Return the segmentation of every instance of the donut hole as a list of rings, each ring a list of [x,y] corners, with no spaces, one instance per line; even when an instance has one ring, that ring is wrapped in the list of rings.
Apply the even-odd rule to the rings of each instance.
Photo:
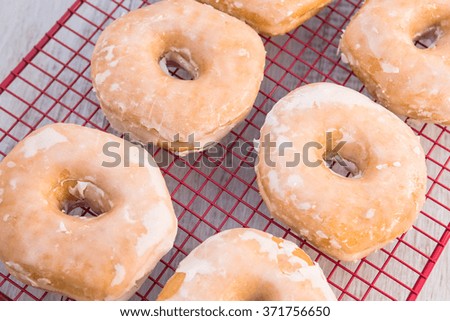
[[[163,55],[160,59],[159,64],[163,72],[167,75],[173,78],[181,80],[196,80],[199,76],[199,69],[196,63],[191,57],[190,52],[186,49],[183,50],[179,49],[171,49]]]
[[[332,146],[341,146],[338,144],[342,144],[342,146],[339,150],[329,149],[322,154],[322,158],[324,163],[333,173],[343,177],[356,179],[361,178],[368,164],[368,154],[366,148],[362,143],[355,141],[350,141],[351,137],[349,135],[345,135],[338,130],[334,135],[329,136],[333,141],[332,143],[328,142]]]
[[[72,216],[88,218],[97,217],[111,210],[112,208],[112,203],[104,191],[93,183],[85,181],[71,180],[66,180],[61,183],[56,192],[59,203],[59,210],[65,214]]]
[[[89,218],[97,217],[104,213],[98,213],[91,208],[88,201],[84,200],[75,201],[71,200],[68,200],[63,203],[60,210],[65,214],[71,216]]]
[[[362,175],[362,171],[361,171],[356,163],[351,161],[351,160],[336,156],[328,160],[324,159],[324,161],[327,167],[334,173],[340,176],[348,178],[355,178],[353,179],[360,178]]]
[[[415,46],[419,49],[426,49],[435,47],[438,42],[442,37],[444,34],[444,32],[440,25],[435,25],[433,26],[428,28],[423,31],[418,33],[418,35],[413,39]]]

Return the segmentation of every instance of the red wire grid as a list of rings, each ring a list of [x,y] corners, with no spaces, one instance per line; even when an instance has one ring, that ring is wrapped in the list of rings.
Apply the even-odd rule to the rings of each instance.
[[[254,165],[255,151],[252,147],[267,114],[274,104],[291,90],[303,84],[320,81],[334,82],[364,92],[364,88],[348,67],[341,61],[337,52],[341,34],[350,18],[361,6],[361,0],[338,0],[295,31],[283,36],[263,39],[268,53],[263,84],[251,114],[218,145],[224,152],[219,156],[208,151],[181,158],[158,148],[151,152],[160,165],[169,188],[179,223],[179,230],[174,247],[160,262],[132,299],[137,300],[154,300],[181,260],[206,238],[222,230],[241,226],[257,228],[296,242],[316,261],[321,265],[334,291],[340,300],[415,300],[449,239],[450,233],[449,207],[450,191],[450,133],[446,127],[405,119],[419,137],[425,150],[428,169],[427,201],[413,229],[379,251],[357,262],[347,263],[337,261],[323,254],[278,222],[271,218],[259,194],[255,178]],[[130,10],[149,4],[140,0],[77,0],[0,85],[0,161],[22,139],[35,129],[54,122],[68,122],[113,132],[101,111],[91,85],[90,74],[90,57],[99,34],[112,21]],[[0,299],[23,300],[58,300],[67,298],[26,285],[9,275],[0,263]],[[96,215],[87,208],[77,209],[80,215]],[[240,143],[246,143],[249,148],[244,150],[233,148]]]

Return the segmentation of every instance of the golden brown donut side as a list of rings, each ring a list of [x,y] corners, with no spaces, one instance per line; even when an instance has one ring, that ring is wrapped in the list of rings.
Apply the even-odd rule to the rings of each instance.
[[[169,280],[160,294],[157,300],[230,300],[234,301],[249,300],[270,300],[275,301],[302,300],[332,300],[336,299],[327,282],[320,267],[311,260],[307,254],[292,242],[275,237],[268,233],[253,229],[236,228],[222,232],[207,239],[187,256],[180,264],[175,273]]]
[[[293,30],[314,16],[327,5],[334,0],[287,0],[283,1],[273,0],[249,0],[245,1],[227,0],[196,0],[210,5],[217,9],[227,13],[240,19],[247,23],[260,33],[271,36],[281,35]]]

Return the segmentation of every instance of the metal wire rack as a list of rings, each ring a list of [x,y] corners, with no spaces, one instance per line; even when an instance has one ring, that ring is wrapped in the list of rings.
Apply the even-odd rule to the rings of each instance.
[[[261,229],[296,242],[321,265],[338,298],[342,300],[415,300],[449,239],[450,233],[449,207],[450,187],[450,133],[446,127],[405,120],[421,138],[427,156],[428,176],[427,201],[413,229],[383,249],[356,263],[343,263],[329,258],[295,235],[279,222],[272,220],[258,193],[253,166],[256,154],[252,146],[267,113],[276,102],[294,88],[306,83],[321,81],[335,82],[364,92],[364,88],[337,54],[341,32],[361,4],[361,0],[338,0],[298,29],[284,36],[263,39],[268,54],[264,81],[252,113],[217,146],[223,151],[219,156],[208,152],[199,153],[187,158],[180,158],[157,148],[151,151],[161,167],[170,190],[179,223],[179,231],[174,247],[160,262],[145,283],[132,299],[152,300],[156,297],[181,260],[205,239],[221,230],[243,226]],[[69,122],[112,132],[99,107],[90,79],[90,57],[99,34],[113,20],[133,9],[149,4],[150,1],[132,0],[76,0],[69,9],[0,85],[0,161],[22,139],[30,132],[46,124],[56,122]],[[0,298],[16,300],[57,300],[66,298],[25,285],[7,273],[0,263]],[[81,215],[95,215],[87,209],[78,209]],[[238,142],[250,147],[244,150],[234,148]],[[391,284],[388,289],[379,285]],[[177,70],[171,70],[176,77]]]

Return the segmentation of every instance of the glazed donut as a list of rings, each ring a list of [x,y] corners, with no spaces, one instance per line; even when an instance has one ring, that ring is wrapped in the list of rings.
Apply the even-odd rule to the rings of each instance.
[[[204,149],[208,144],[219,141],[238,123],[244,119],[251,109],[264,76],[265,50],[262,41],[256,32],[244,23],[208,6],[192,0],[165,0],[132,12],[118,19],[105,29],[96,44],[92,59],[92,77],[94,87],[102,108],[113,127],[121,132],[128,132],[134,138],[146,144],[152,142],[170,150],[183,154]],[[167,74],[165,61],[172,62],[184,67],[193,76],[194,80],[182,80],[173,78]]]
[[[335,84],[317,83],[299,88],[280,100],[269,113],[261,130],[261,144],[256,168],[258,185],[262,196],[272,216],[285,223],[297,233],[307,239],[321,251],[337,259],[351,261],[359,259],[380,248],[410,228],[424,203],[427,176],[424,153],[419,141],[410,128],[392,113],[358,92]],[[352,179],[331,171],[327,164],[334,156],[340,156],[350,168],[352,162],[359,170]],[[333,152],[340,144],[342,149]]]
[[[76,125],[54,124],[42,128],[32,133],[15,147],[0,164],[0,259],[11,274],[26,284],[61,293],[75,299],[84,300],[120,300],[129,298],[137,290],[160,259],[173,245],[177,229],[177,221],[163,177],[152,158],[144,150],[110,134]],[[96,213],[104,215],[91,218],[67,215],[63,212],[79,202],[87,203]],[[114,145],[115,159],[119,157],[124,161],[112,168],[110,155],[104,152],[106,144]],[[124,158],[126,149],[130,151],[128,161]],[[146,161],[140,160],[141,156],[147,157]]]
[[[246,300],[288,301],[295,300],[335,300],[336,298],[328,284],[319,265],[313,262],[305,252],[289,241],[277,238],[270,234],[254,229],[237,228],[222,232],[211,237],[191,252],[180,264],[174,275],[168,281],[159,296],[157,300],[194,301],[217,300],[239,301]]]
[[[246,22],[260,33],[267,35],[274,36],[284,34],[296,28],[315,15],[333,0],[249,0],[245,1],[227,0],[197,0],[213,6],[218,9],[236,17]]]
[[[428,122],[450,125],[450,56],[449,52],[450,38],[450,2],[446,0],[369,0],[352,20],[345,32],[340,45],[343,60],[349,63],[355,73],[366,86],[371,95],[377,99],[379,103],[397,114]],[[415,46],[414,41],[434,28],[439,31],[437,42],[428,49],[420,49]]]

